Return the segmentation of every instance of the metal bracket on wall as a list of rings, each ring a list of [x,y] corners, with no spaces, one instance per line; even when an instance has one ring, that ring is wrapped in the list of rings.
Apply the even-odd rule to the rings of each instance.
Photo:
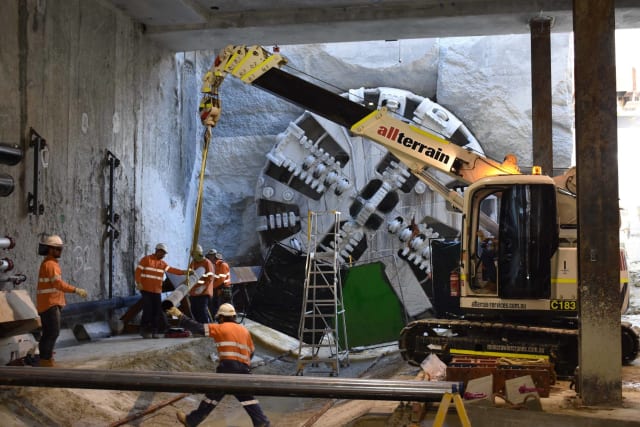
[[[29,147],[34,149],[33,152],[34,163],[33,172],[33,192],[29,192],[27,200],[28,204],[28,212],[37,216],[44,214],[44,206],[39,201],[38,194],[39,174],[40,160],[42,161],[43,167],[47,168],[48,162],[48,148],[45,139],[40,136],[33,128],[30,128],[30,140]]]
[[[113,232],[113,238],[119,238],[119,231],[115,225],[119,220],[120,218],[119,214],[115,213],[113,208],[114,198],[114,169],[120,166],[120,161],[114,154],[107,150],[107,162],[109,166],[109,203],[107,207],[107,220],[104,222],[107,227],[107,232],[109,233]]]
[[[111,152],[107,149],[107,161],[109,168],[109,203],[107,208],[105,224],[109,240],[109,261],[108,286],[109,298],[112,298],[113,290],[113,268],[114,246],[114,241],[119,237],[120,233],[115,224],[119,222],[120,216],[114,212],[114,171],[120,164],[120,160]]]

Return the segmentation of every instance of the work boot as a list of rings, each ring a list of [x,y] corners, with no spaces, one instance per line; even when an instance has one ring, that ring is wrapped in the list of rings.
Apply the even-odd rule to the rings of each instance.
[[[153,339],[157,339],[162,338],[162,335],[161,334],[153,333],[152,336]]]
[[[145,339],[151,339],[152,337],[152,333],[147,331],[142,331],[141,334],[142,338]]]
[[[194,410],[187,415],[185,417],[184,425],[189,426],[196,426],[200,425],[209,414],[215,409],[216,405],[211,400],[207,399],[203,399],[199,404],[198,408]]]
[[[176,414],[176,416],[179,422],[184,426],[189,427],[189,425],[187,421],[187,417],[185,413],[181,411],[177,411]]]
[[[55,367],[55,363],[53,358],[51,359],[45,359],[41,358],[39,361],[38,366],[43,367]]]

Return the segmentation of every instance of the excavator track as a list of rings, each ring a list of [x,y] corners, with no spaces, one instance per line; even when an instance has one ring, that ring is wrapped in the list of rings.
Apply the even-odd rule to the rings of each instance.
[[[501,322],[478,321],[454,319],[421,319],[410,323],[400,332],[399,347],[403,358],[413,365],[418,365],[432,352],[447,363],[453,355],[462,354],[534,358],[548,358],[554,366],[556,373],[559,377],[572,377],[578,364],[578,329],[525,325]],[[622,322],[622,363],[629,363],[637,357],[640,346],[640,339],[637,329],[628,323]]]
[[[621,325],[622,359],[623,364],[629,364],[635,360],[640,352],[640,328],[637,327],[628,322],[622,322]]]

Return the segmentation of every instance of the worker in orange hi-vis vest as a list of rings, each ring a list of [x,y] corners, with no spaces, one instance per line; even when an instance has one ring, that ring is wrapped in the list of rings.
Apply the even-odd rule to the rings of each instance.
[[[191,308],[191,312],[195,320],[201,323],[210,323],[211,319],[209,312],[209,304],[213,295],[214,265],[210,260],[204,257],[203,248],[197,244],[195,249],[192,253],[193,260],[189,267],[194,271],[201,267],[204,269],[204,272],[195,285],[191,289],[189,293],[189,300]]]
[[[249,331],[243,326],[236,322],[236,309],[230,304],[226,303],[221,305],[216,314],[217,323],[203,324],[195,321],[186,316],[176,307],[169,308],[166,313],[179,319],[179,326],[184,327],[194,333],[211,337],[215,340],[220,361],[216,371],[218,373],[250,374],[251,361],[255,348]],[[197,409],[187,414],[181,411],[176,413],[179,422],[185,426],[191,427],[199,425],[215,408],[224,397],[225,392],[205,393],[205,399],[201,401]],[[257,399],[251,395],[235,395],[251,419],[254,426],[270,426],[270,422],[264,413]]]
[[[162,317],[164,316],[161,305],[161,300],[162,286],[166,272],[178,275],[185,275],[191,270],[184,270],[169,266],[163,259],[168,252],[167,246],[162,243],[156,244],[155,253],[146,256],[141,259],[135,271],[135,279],[136,287],[140,292],[142,296],[142,316],[140,326],[140,331],[143,338],[160,338],[160,329],[163,324]]]
[[[50,235],[40,243],[39,253],[46,255],[39,269],[37,292],[37,310],[41,319],[42,329],[42,334],[39,344],[39,351],[40,355],[39,366],[50,367],[55,366],[53,355],[54,347],[60,332],[61,322],[61,310],[66,304],[65,293],[75,293],[83,298],[87,298],[87,291],[72,285],[62,280],[60,266],[58,262],[64,246],[62,239],[56,235]]]
[[[224,303],[232,303],[232,297],[231,281],[230,268],[228,263],[224,261],[222,253],[216,252],[215,257],[214,270],[213,293],[211,308],[211,313],[216,313],[220,305]]]

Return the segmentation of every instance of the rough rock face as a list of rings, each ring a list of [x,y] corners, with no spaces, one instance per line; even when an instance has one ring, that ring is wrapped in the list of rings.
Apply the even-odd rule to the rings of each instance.
[[[530,38],[524,35],[511,36],[442,39],[439,59],[437,97],[438,102],[455,112],[477,137],[490,157],[501,160],[506,153],[513,152],[518,156],[521,165],[532,166],[531,139],[531,85]],[[554,168],[569,168],[572,164],[573,142],[573,87],[572,54],[569,34],[560,34],[552,36],[552,88]]]
[[[3,39],[0,91],[5,95],[0,102],[0,142],[19,145],[26,153],[20,165],[0,168],[15,177],[16,185],[13,194],[0,202],[1,234],[16,238],[16,246],[9,255],[16,261],[14,272],[26,274],[27,280],[22,286],[34,296],[40,259],[36,254],[39,239],[46,234],[60,234],[66,243],[60,262],[64,279],[88,290],[90,300],[106,299],[113,290],[113,295],[130,295],[133,290],[133,270],[138,259],[160,240],[171,245],[170,263],[183,261],[191,230],[190,195],[185,189],[194,165],[195,115],[191,112],[187,121],[181,112],[197,110],[197,97],[181,95],[198,91],[197,79],[188,72],[189,57],[171,53],[152,45],[143,38],[139,27],[128,18],[99,2],[11,2],[5,3],[0,28]],[[113,211],[121,218],[116,225],[119,232],[111,260],[105,225],[110,195],[109,182],[108,151],[121,161],[113,174]],[[42,166],[37,177],[39,200],[44,209],[38,214],[27,211],[28,192],[34,193],[34,161],[40,161]],[[47,140],[48,154],[42,160],[30,147],[30,127]],[[67,303],[81,302],[79,296],[67,295]],[[113,271],[113,289],[109,288],[108,277]]]

